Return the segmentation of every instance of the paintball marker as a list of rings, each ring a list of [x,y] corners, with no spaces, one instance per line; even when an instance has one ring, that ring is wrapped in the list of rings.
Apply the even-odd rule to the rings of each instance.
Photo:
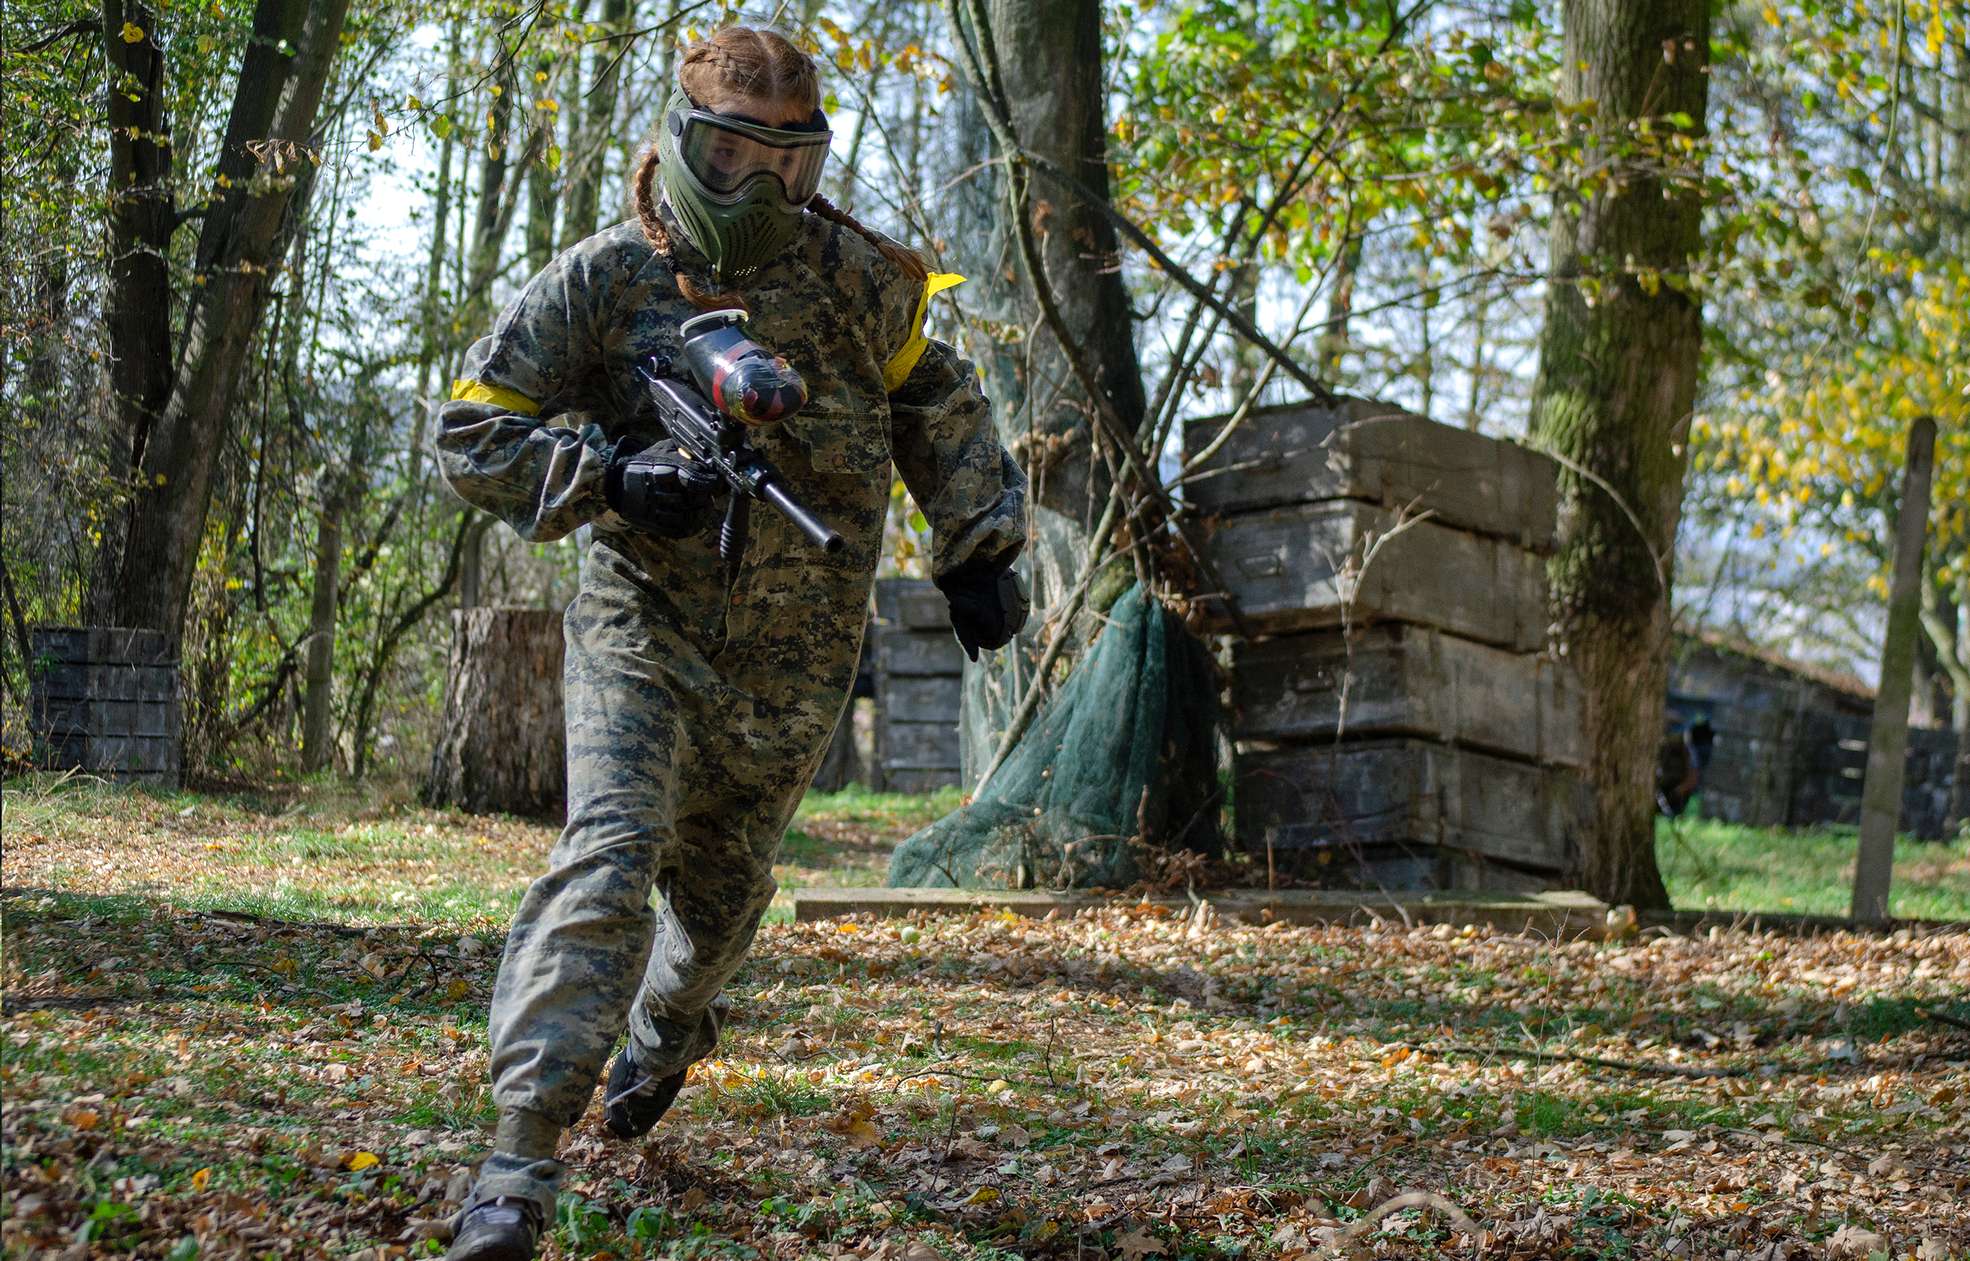
[[[787,491],[779,471],[748,444],[746,428],[788,419],[807,401],[805,384],[785,359],[772,355],[740,330],[743,311],[721,310],[699,315],[682,323],[684,365],[692,381],[687,383],[671,375],[668,363],[658,358],[640,370],[663,426],[681,448],[721,473],[732,492],[719,536],[720,556],[730,574],[735,572],[744,548],[750,501],[758,498],[776,507],[824,552],[839,552],[845,540]]]

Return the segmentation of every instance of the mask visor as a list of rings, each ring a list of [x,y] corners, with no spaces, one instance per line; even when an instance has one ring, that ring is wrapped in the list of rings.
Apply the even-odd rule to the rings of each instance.
[[[736,122],[698,109],[686,112],[678,142],[679,155],[708,193],[721,200],[737,201],[753,179],[769,176],[781,182],[788,203],[801,207],[817,192],[831,141],[831,132],[793,132]]]

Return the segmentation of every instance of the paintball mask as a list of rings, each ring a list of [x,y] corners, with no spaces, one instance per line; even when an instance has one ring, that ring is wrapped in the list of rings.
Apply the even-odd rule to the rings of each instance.
[[[798,229],[802,209],[815,194],[833,135],[818,108],[807,122],[788,127],[769,126],[745,116],[714,113],[699,107],[679,86],[667,104],[658,139],[664,193],[691,242],[707,256],[715,284],[743,279],[783,249]]]

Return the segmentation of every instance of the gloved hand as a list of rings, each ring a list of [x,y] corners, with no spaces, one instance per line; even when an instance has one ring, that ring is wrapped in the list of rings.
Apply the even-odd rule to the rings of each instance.
[[[639,449],[620,446],[611,457],[604,481],[605,496],[611,508],[632,524],[664,538],[683,538],[703,530],[721,480],[716,472],[683,454],[675,441],[667,438]]]
[[[1025,623],[1031,607],[1019,576],[1010,568],[986,562],[965,565],[935,581],[949,602],[951,625],[970,660],[977,661],[979,649],[996,649],[1008,643]]]

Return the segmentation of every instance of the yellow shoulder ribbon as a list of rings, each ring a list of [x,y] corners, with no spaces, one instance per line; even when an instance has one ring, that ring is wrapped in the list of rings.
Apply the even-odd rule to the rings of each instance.
[[[490,404],[521,415],[534,416],[540,412],[540,404],[515,391],[474,380],[460,379],[454,381],[451,401],[464,401]]]
[[[922,331],[930,296],[964,282],[965,277],[950,273],[930,273],[917,304],[911,326],[912,333],[909,339],[883,366],[883,379],[886,392],[893,393],[903,385],[928,347],[928,340]]]

